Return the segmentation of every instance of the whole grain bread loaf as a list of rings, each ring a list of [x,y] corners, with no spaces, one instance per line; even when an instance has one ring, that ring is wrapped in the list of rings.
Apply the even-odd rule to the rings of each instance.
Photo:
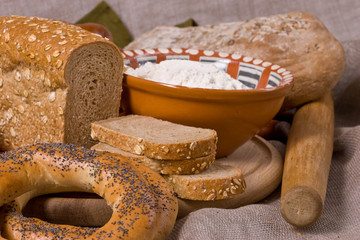
[[[128,45],[124,49],[167,48],[173,47],[203,49],[216,51],[238,53],[242,55],[261,59],[281,66],[293,73],[295,81],[291,93],[286,97],[283,106],[283,110],[295,107],[312,100],[320,98],[325,92],[334,87],[339,80],[343,72],[345,64],[345,54],[342,46],[317,17],[303,12],[292,12],[290,13],[256,18],[246,21],[235,22],[193,27],[179,28],[172,26],[161,26],[141,35]]]
[[[177,160],[192,159],[207,156],[216,152],[217,134],[215,130],[209,129],[192,127],[174,123],[146,116],[138,115],[128,115],[120,117],[107,119],[94,122],[91,125],[91,135],[93,139],[102,142],[131,153],[145,156],[152,159],[163,160]]]
[[[35,17],[6,16],[0,18],[0,150],[6,150],[37,142],[63,142],[72,143],[89,147],[95,144],[90,135],[90,123],[97,120],[118,116],[122,86],[123,60],[119,49],[111,42],[99,36],[68,23]]]
[[[192,174],[197,174],[209,168],[211,164],[215,161],[215,152],[209,155],[202,157],[191,159],[186,159],[173,161],[152,159],[142,155],[139,155],[128,152],[125,151],[105,143],[98,143],[90,148],[97,151],[105,151],[119,154],[128,158],[132,160],[143,164],[151,168],[158,173],[167,175],[172,174],[179,174],[183,175]]]

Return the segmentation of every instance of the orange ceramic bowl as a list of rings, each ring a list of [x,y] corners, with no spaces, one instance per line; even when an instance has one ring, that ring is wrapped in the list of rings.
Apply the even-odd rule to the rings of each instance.
[[[290,91],[293,81],[293,75],[284,68],[261,60],[234,54],[222,53],[190,49],[147,49],[141,50],[123,51],[125,65],[134,68],[149,61],[158,63],[167,59],[179,59],[206,62],[214,62],[218,67],[246,85],[250,89],[238,90],[222,90],[185,87],[160,83],[135,77],[125,74],[123,84],[122,108],[126,114],[136,114],[149,116],[173,122],[191,126],[213,129],[217,131],[218,139],[217,154],[218,158],[227,156],[251,138],[277,114],[281,107],[286,94]]]

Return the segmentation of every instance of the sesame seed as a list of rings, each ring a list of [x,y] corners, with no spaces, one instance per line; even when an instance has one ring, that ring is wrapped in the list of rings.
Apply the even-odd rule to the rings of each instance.
[[[223,195],[223,197],[227,198],[228,196],[228,195],[227,191],[224,191],[222,195]]]
[[[19,82],[21,81],[21,76],[20,72],[16,71],[15,74],[15,80]]]
[[[53,52],[53,57],[58,57],[60,55],[60,51],[58,50],[57,50]]]
[[[51,57],[48,53],[48,55],[46,55],[46,58],[49,64],[51,61]]]
[[[10,35],[7,31],[4,36],[5,43],[8,43],[10,40]]]
[[[240,180],[239,180],[235,178],[232,180],[235,184],[240,186],[241,184]]]
[[[57,60],[56,63],[56,68],[58,68],[59,69],[62,65],[63,61],[62,63],[62,60]]]
[[[209,200],[214,200],[216,198],[216,194],[213,192],[209,194],[206,200],[211,201]]]
[[[62,30],[55,30],[54,33],[60,35],[62,32]]]
[[[31,34],[28,38],[29,43],[30,42],[33,42],[37,39],[35,35],[33,34]]]
[[[58,113],[59,115],[63,115],[64,111],[63,113],[63,108],[62,107],[58,107]]]
[[[44,50],[47,51],[51,49],[53,47],[49,44],[45,46]]]
[[[64,45],[69,41],[65,40],[58,43],[60,45]]]
[[[40,80],[43,81],[45,80],[45,71],[43,70],[41,70],[39,74]]]
[[[45,86],[50,87],[51,87],[51,82],[49,78],[45,78],[44,83]]]
[[[204,161],[201,165],[200,170],[203,170],[207,167],[207,163],[205,162]]]
[[[134,152],[137,154],[143,154],[143,153],[145,149],[146,148],[142,145],[136,145],[134,148]]]
[[[23,105],[19,105],[18,110],[20,113],[24,113],[25,109]]]
[[[166,154],[170,152],[168,151],[170,151],[168,147],[164,146],[161,147],[162,152]]]
[[[12,137],[15,137],[16,135],[16,133],[13,127],[10,127],[10,133]]]
[[[22,49],[21,45],[19,44],[21,43],[17,43],[16,45],[16,49],[20,52]]]
[[[30,80],[30,69],[29,68],[25,68],[24,71],[24,75],[27,80]]]
[[[51,92],[49,96],[49,100],[50,102],[54,102],[56,97],[55,92]]]
[[[9,139],[5,139],[4,141],[5,145],[10,146],[11,146],[11,141]]]
[[[189,145],[190,150],[194,150],[197,144],[196,142],[191,142],[190,147]]]
[[[41,120],[43,123],[47,123],[48,119],[48,117],[47,116],[43,116],[42,118],[41,116]]]

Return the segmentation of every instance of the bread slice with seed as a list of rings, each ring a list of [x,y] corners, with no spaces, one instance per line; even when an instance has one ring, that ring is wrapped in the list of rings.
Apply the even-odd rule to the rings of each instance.
[[[220,163],[215,161],[208,169],[198,174],[190,175],[172,175],[164,176],[173,187],[175,192],[179,198],[191,200],[203,200],[207,201],[225,199],[233,197],[244,192],[246,188],[246,185],[242,171],[238,168]]]
[[[95,143],[90,136],[90,123],[102,119],[118,116],[122,88],[123,60],[121,53],[115,44],[99,36],[74,25],[58,21],[35,17],[6,16],[0,18],[0,149],[6,150],[37,142],[66,142],[90,147]]]
[[[207,156],[216,153],[217,135],[215,130],[187,126],[166,121],[147,116],[135,115],[128,115],[121,117],[113,118],[97,121],[91,124],[91,135],[93,139],[110,145],[131,153],[145,156],[152,159],[165,160],[177,160],[192,159]]]
[[[145,156],[135,154],[127,152],[115,147],[105,143],[99,143],[90,148],[97,151],[105,151],[119,154],[148,166],[157,172],[161,174],[197,174],[209,168],[209,167],[215,160],[215,153],[202,157],[192,159],[188,159],[172,161],[152,159]]]

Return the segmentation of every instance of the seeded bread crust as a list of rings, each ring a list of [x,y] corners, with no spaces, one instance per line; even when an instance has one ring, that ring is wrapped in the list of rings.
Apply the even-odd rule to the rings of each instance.
[[[159,26],[148,32],[141,35],[123,49],[124,50],[154,48],[191,48],[223,52],[238,53],[244,56],[252,57],[271,62],[287,69],[294,75],[294,85],[290,93],[285,99],[283,109],[289,109],[319,98],[335,86],[340,79],[345,67],[345,55],[343,47],[318,18],[310,14],[302,12],[292,12],[290,13],[256,18],[245,21],[184,28],[178,28],[174,26]]]
[[[172,174],[197,174],[209,168],[211,164],[215,161],[215,153],[206,156],[193,159],[188,159],[172,161],[151,159],[145,156],[142,156],[124,151],[118,148],[112,146],[105,143],[99,143],[90,148],[97,151],[104,151],[119,154],[132,160],[143,164],[151,168],[158,173],[167,175]]]
[[[94,144],[90,135],[90,123],[97,120],[118,116],[122,88],[123,58],[118,48],[111,42],[95,34],[89,32],[77,26],[62,22],[36,17],[7,16],[0,18],[0,150],[7,150],[38,142],[63,142],[72,143],[89,147]]]
[[[131,153],[145,156],[152,159],[163,160],[181,160],[198,158],[211,155],[216,152],[217,136],[216,131],[211,129],[198,128],[177,124],[146,116],[136,115],[129,115],[121,117],[113,118],[98,121],[91,124],[91,135],[93,139],[102,142]]]
[[[242,171],[238,168],[220,163],[215,161],[208,169],[198,174],[190,175],[168,175],[163,177],[173,186],[175,192],[179,198],[191,200],[199,200],[208,201],[232,198],[233,197],[246,191],[246,183]]]

